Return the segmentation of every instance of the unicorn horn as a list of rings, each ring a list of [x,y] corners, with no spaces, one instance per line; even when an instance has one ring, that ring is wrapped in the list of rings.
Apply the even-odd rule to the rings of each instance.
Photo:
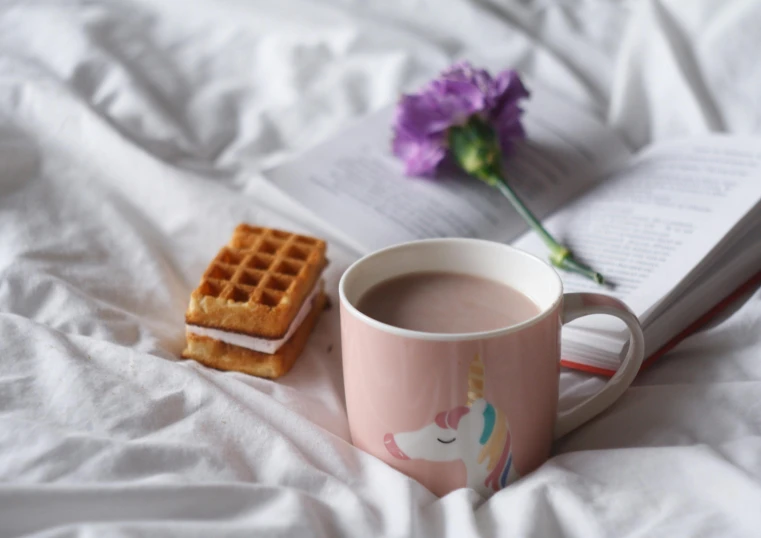
[[[468,378],[468,390],[467,394],[468,398],[467,405],[470,407],[476,400],[484,398],[484,365],[480,355],[477,353],[474,358],[469,367]]]

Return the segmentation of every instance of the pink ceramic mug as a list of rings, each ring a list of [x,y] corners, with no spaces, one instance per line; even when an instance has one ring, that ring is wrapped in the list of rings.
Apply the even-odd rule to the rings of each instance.
[[[408,243],[384,249],[360,259],[347,269],[339,283],[344,379],[349,424],[353,443],[422,483],[439,496],[461,487],[471,487],[486,497],[543,464],[550,455],[552,441],[594,417],[617,400],[631,383],[643,361],[644,339],[638,320],[622,302],[608,296],[586,293],[563,293],[561,280],[553,268],[533,256],[504,244],[472,239],[434,239]],[[481,276],[509,285],[535,301],[541,313],[519,324],[488,332],[461,334],[434,334],[401,329],[377,321],[356,310],[358,300],[371,286],[393,277],[419,271],[446,271]],[[609,314],[624,320],[631,334],[627,355],[618,371],[599,393],[557,416],[561,325],[589,314]]]

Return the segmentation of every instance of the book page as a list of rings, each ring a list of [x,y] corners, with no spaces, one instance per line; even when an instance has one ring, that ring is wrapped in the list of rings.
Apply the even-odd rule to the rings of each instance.
[[[360,253],[411,240],[434,237],[475,237],[503,241],[516,237],[527,227],[507,200],[492,188],[451,168],[435,179],[405,177],[402,164],[390,151],[394,109],[389,107],[361,120],[334,139],[311,150],[296,160],[265,173],[280,189],[305,206],[330,226],[335,236]],[[560,100],[548,90],[533,89],[531,98],[525,101],[527,139],[518,144],[506,165],[508,179],[530,208],[541,218],[593,184],[600,178],[630,157],[629,151],[614,132],[589,115]]]
[[[603,288],[579,276],[559,270],[566,292],[581,291],[602,292],[616,296],[627,303],[645,326],[650,315],[657,312],[669,295],[677,295],[699,276],[702,263],[710,261],[712,252],[721,253],[721,248],[733,239],[731,231],[753,216],[753,209],[761,199],[761,141],[717,136],[659,145],[640,154],[631,164],[547,219],[546,227],[581,259],[599,271],[611,282],[613,288]],[[617,332],[622,325],[611,317],[593,316],[579,321],[577,327]],[[535,234],[527,233],[512,244],[546,259],[547,250]]]

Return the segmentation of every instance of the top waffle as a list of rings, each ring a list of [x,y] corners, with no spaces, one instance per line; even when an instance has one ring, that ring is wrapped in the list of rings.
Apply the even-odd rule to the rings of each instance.
[[[316,238],[297,235],[284,231],[241,224],[235,230],[228,244],[221,249],[205,272],[198,287],[192,292],[185,322],[190,324],[247,334],[259,337],[276,339],[284,336],[306,297],[314,287],[326,263],[325,252],[327,243]]]

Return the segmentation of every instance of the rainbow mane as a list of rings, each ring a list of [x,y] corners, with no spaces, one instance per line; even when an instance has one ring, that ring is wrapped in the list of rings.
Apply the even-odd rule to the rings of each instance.
[[[476,353],[469,366],[468,373],[467,408],[470,408],[477,400],[483,400],[486,404],[483,412],[484,426],[479,442],[483,447],[479,454],[478,459],[479,464],[488,458],[487,467],[488,475],[484,484],[496,491],[505,486],[512,462],[511,447],[511,437],[506,416],[484,399],[485,379],[485,366],[479,353]],[[445,416],[441,420],[437,419],[437,424],[444,427],[449,425],[449,419]]]
[[[511,437],[505,414],[488,403],[483,411],[484,421],[484,429],[479,440],[483,447],[478,457],[478,464],[488,458],[487,469],[489,473],[484,484],[496,491],[505,486],[511,465],[512,457],[510,453],[511,445]]]

